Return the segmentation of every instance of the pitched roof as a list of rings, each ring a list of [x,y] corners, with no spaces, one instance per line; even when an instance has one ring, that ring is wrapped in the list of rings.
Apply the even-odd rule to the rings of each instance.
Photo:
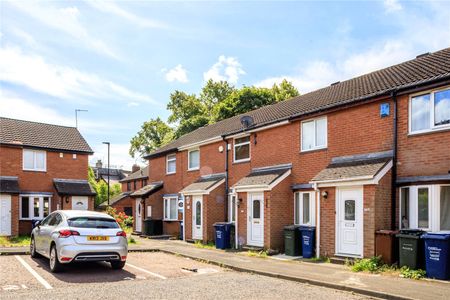
[[[92,154],[92,150],[78,130],[77,128],[27,121],[0,117],[0,144],[7,144],[34,147],[40,148],[81,152]]]
[[[10,193],[15,194],[20,192],[18,180],[18,177],[8,176],[0,176],[0,192],[3,193]]]
[[[53,179],[53,183],[58,194],[63,195],[87,196],[92,196],[96,195],[96,193],[91,186],[87,180],[64,179]]]
[[[203,176],[199,178],[193,183],[184,188],[180,193],[188,194],[194,192],[201,192],[205,193],[209,191],[208,190],[212,188],[220,182],[223,182],[225,178],[225,174],[223,173],[219,173],[221,174],[214,174]]]
[[[120,182],[125,182],[135,180],[137,179],[148,178],[148,166],[145,167],[135,172],[120,180]]]
[[[109,172],[110,179],[115,180],[120,180],[126,178],[126,176],[123,170],[115,168],[111,168],[110,167]],[[108,168],[103,168],[92,167],[93,170],[97,178],[102,178],[106,180],[108,176]]]
[[[237,183],[233,185],[233,189],[234,188],[253,186],[268,186],[273,183],[278,179],[282,177],[288,172],[289,172],[292,166],[290,163],[286,165],[272,166],[271,167],[257,168],[253,169],[250,174],[245,177],[241,178]]]
[[[146,158],[160,155],[169,151],[174,151],[179,147],[221,136],[235,133],[242,130],[240,119],[244,114],[253,117],[254,123],[253,128],[304,115],[379,96],[386,95],[395,89],[403,89],[450,77],[450,47],[442,50],[367,74],[334,84],[330,86],[271,105],[260,108],[198,129],[185,135],[174,141],[150,153]]]
[[[392,154],[391,150],[386,152],[374,153],[366,155],[349,156],[345,157],[334,158],[331,163],[324,169],[319,172],[311,181],[313,182],[336,181],[362,179],[373,179],[388,163],[392,158]]]
[[[163,187],[163,183],[162,181],[160,182],[154,182],[147,185],[137,190],[130,194],[131,197],[145,197],[159,190]]]

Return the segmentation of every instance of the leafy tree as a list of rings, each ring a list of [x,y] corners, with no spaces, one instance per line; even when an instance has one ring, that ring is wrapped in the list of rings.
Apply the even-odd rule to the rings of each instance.
[[[220,81],[216,82],[211,79],[207,81],[200,94],[200,101],[204,106],[207,112],[212,112],[215,106],[220,103],[226,99],[236,90],[234,86],[230,85],[227,81]],[[213,118],[210,119],[213,121]]]
[[[285,79],[283,79],[281,83],[279,85],[275,84],[272,87],[272,92],[275,98],[275,101],[278,102],[295,97],[299,95],[299,92],[295,86],[290,82]]]
[[[95,200],[95,207],[108,200],[108,187],[107,183],[103,180],[101,180],[97,181],[93,170],[90,166],[88,172],[88,181],[93,188],[96,193]],[[121,193],[121,185],[118,183],[114,183],[110,188],[110,199],[111,199],[115,196]]]
[[[174,130],[158,117],[158,118],[145,122],[141,127],[141,130],[130,141],[131,145],[129,150],[129,154],[134,158],[136,154],[142,156],[150,152],[171,141],[174,137]]]

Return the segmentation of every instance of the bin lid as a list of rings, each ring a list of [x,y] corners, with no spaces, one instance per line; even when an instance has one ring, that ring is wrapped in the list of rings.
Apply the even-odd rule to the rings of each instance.
[[[436,232],[434,233],[427,233],[421,236],[421,238],[426,239],[444,240],[449,240],[450,238],[450,232]]]
[[[400,232],[400,234],[418,235],[420,235],[426,232],[420,229],[401,229]]]
[[[228,225],[231,223],[225,222],[217,222],[212,225],[214,226],[223,226]]]
[[[308,226],[302,225],[301,227],[300,225],[300,230],[305,231],[314,231],[316,227],[314,226]]]
[[[301,227],[298,225],[287,225],[289,226],[284,226],[284,230],[293,231]]]
[[[379,230],[375,232],[377,233],[375,234],[384,235],[395,235],[399,233],[399,231],[397,230]]]

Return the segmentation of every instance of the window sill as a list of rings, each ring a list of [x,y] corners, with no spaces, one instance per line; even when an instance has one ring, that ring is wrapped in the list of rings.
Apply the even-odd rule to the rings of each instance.
[[[201,169],[199,168],[192,168],[194,169],[189,169],[186,171],[190,172],[194,171],[198,171]]]
[[[173,175],[177,173],[175,172],[171,172],[173,173],[167,173],[164,175]]]
[[[163,221],[168,222],[178,222],[181,220],[175,219],[163,219]]]
[[[439,128],[433,129],[425,130],[414,132],[410,132],[408,133],[408,137],[411,137],[425,135],[440,132],[446,131],[450,131],[450,127],[441,127],[443,128]]]
[[[321,147],[319,148],[315,148],[306,150],[302,150],[301,149],[300,154],[307,153],[322,151],[327,150],[327,147]]]
[[[250,159],[247,159],[243,160],[233,161],[232,165],[233,164],[238,164],[247,163],[251,161]]]
[[[27,169],[23,169],[24,172],[32,172],[41,173],[45,173],[48,171],[46,170],[41,170]]]

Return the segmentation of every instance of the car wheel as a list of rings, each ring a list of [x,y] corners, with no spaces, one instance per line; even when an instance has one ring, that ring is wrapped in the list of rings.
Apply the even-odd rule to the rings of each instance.
[[[33,237],[31,238],[30,247],[30,256],[33,258],[37,258],[41,256],[37,253],[36,249],[35,238]]]
[[[59,262],[56,247],[57,246],[53,245],[51,246],[50,255],[49,264],[51,272],[56,273],[61,271],[63,267],[61,263]]]
[[[123,269],[125,265],[126,262],[124,261],[112,261],[110,262],[112,269],[117,270]]]

